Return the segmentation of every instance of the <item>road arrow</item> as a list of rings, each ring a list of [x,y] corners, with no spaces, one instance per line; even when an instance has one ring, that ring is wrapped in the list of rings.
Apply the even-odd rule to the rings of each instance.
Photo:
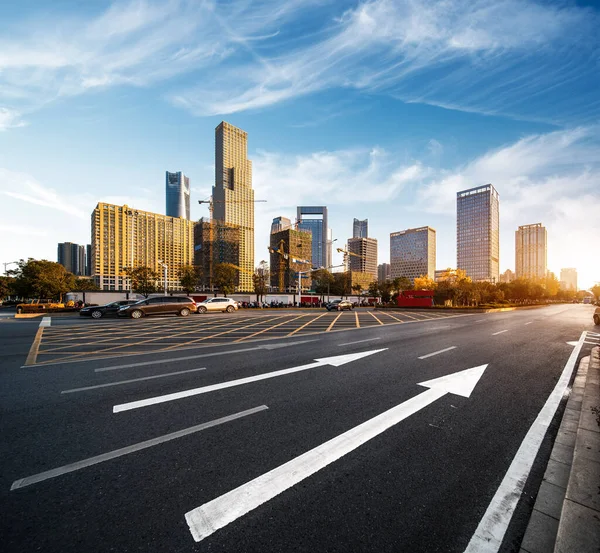
[[[405,419],[414,414],[448,393],[469,397],[487,365],[483,365],[419,384],[430,389],[363,423],[241,486],[205,504],[186,513],[185,517],[194,540],[198,542],[209,536],[216,531],[263,504]]]
[[[322,366],[331,365],[337,367],[374,354],[386,350],[386,348],[363,352],[334,356],[315,360],[315,362],[300,366],[256,375],[249,377],[183,391],[113,406],[113,413],[125,411],[198,395],[214,391],[281,376],[314,368]]]

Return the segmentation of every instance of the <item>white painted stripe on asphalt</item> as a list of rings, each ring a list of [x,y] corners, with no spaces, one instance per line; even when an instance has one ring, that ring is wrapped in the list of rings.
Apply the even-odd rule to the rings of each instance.
[[[51,325],[51,317],[45,317],[47,316],[43,317],[40,323],[39,327],[50,327]]]
[[[508,332],[508,330],[503,330],[492,334],[493,336],[501,334],[505,332]]]
[[[456,349],[457,346],[452,346],[447,348],[440,350],[418,357],[418,359],[424,359],[443,353],[451,350]]]
[[[380,337],[377,337],[373,338],[366,339],[350,342],[338,344],[338,346],[342,346],[356,344],[371,341],[378,340],[382,339]]]
[[[520,498],[531,468],[543,439],[566,390],[587,333],[583,332],[578,340],[578,344],[573,350],[555,387],[525,437],[497,491],[487,509],[467,547],[464,553],[497,553],[500,547],[518,501]]]
[[[194,540],[198,542],[317,472],[445,395],[447,391],[436,389],[430,389],[361,424],[307,452],[227,493],[186,513],[185,517]]]
[[[473,321],[475,322],[481,322],[487,320],[485,319],[480,319],[478,320]]]
[[[137,382],[161,378],[195,372],[205,370],[205,368],[196,368],[187,370],[179,371],[163,374],[144,377],[122,381],[108,383],[66,390],[61,391],[61,394],[66,394],[90,390],[101,388],[114,386]]]
[[[194,433],[268,409],[266,405],[261,406],[243,411],[204,423],[178,431],[106,453],[92,457],[54,469],[31,476],[17,480],[11,485],[11,491],[84,468],[131,453],[135,452]]]
[[[531,323],[534,321],[530,321],[530,322],[525,323],[525,325],[533,324]]]
[[[591,341],[585,341],[584,343],[588,344],[597,345],[599,344],[599,342]]]

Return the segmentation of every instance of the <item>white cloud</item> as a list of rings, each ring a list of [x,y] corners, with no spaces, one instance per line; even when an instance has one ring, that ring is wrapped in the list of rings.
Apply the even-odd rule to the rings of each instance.
[[[7,130],[11,128],[22,127],[28,124],[20,119],[21,115],[18,111],[12,110],[8,108],[0,107],[0,132]]]

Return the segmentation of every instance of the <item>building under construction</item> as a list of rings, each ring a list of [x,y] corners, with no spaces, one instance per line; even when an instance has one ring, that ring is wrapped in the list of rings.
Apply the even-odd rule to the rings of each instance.
[[[201,268],[201,284],[204,289],[212,290],[214,285],[214,273],[216,265],[223,263],[229,263],[237,266],[239,264],[240,230],[239,226],[216,220],[210,221],[203,218],[194,226],[194,264]],[[236,288],[240,283],[236,281]]]
[[[297,289],[298,273],[301,272],[302,290],[310,289],[312,284],[310,271],[312,267],[312,232],[289,228],[270,234],[270,269],[271,287],[281,292]]]

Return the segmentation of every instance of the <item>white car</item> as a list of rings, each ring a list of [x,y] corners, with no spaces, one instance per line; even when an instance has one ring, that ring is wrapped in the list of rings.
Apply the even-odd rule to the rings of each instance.
[[[197,305],[197,313],[204,313],[214,311],[218,311],[232,313],[238,309],[238,303],[234,300],[230,298],[220,297],[213,297],[205,300]]]

